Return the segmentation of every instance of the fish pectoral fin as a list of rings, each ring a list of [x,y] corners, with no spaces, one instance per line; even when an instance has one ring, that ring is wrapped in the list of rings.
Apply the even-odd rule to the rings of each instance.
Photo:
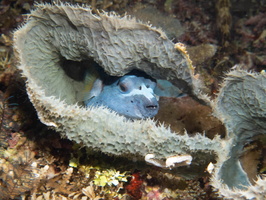
[[[84,99],[84,101],[86,105],[94,98],[99,95],[100,95],[101,91],[102,92],[104,85],[103,86],[103,81],[100,79],[96,79],[90,91],[89,92],[85,92]]]
[[[102,92],[104,85],[102,80],[100,79],[96,79],[90,92],[89,91],[89,96],[90,98],[93,97],[97,96]]]

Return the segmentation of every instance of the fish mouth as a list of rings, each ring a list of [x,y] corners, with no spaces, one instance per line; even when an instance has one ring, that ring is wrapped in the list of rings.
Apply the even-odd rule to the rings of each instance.
[[[136,106],[135,107],[134,112],[128,115],[124,115],[127,117],[133,119],[146,119],[154,117],[158,112],[159,108],[159,105],[157,101],[156,102],[152,102],[149,100],[147,100],[146,103],[141,102],[143,103],[138,102]]]
[[[142,113],[143,118],[150,118],[154,117],[158,112],[159,108],[158,100],[157,102],[156,98],[151,98],[153,99],[146,99],[146,100],[142,106],[143,106],[141,110],[141,115]]]
[[[152,110],[156,110],[158,107],[158,105],[148,105],[147,104],[146,109]]]
[[[125,113],[120,112],[119,114],[123,115],[128,118],[135,119],[145,119],[154,117],[158,112],[159,108],[159,105],[157,100],[154,96],[154,98],[148,98],[142,95],[135,95],[127,100],[128,103],[127,106],[123,105],[124,110],[127,110],[127,112]]]

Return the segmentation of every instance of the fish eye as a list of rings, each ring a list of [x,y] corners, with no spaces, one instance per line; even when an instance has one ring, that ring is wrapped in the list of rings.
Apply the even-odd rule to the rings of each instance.
[[[126,92],[128,89],[126,85],[122,83],[121,84],[120,82],[119,87],[122,92]]]
[[[148,88],[150,88],[150,85],[148,84],[145,86]]]
[[[139,90],[143,89],[141,88],[143,87],[139,86]]]

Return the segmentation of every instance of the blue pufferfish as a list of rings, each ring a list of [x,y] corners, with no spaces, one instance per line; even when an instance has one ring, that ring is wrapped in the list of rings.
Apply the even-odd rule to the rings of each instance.
[[[106,81],[98,77],[94,82],[89,92],[85,93],[84,102],[86,107],[97,106],[103,106],[108,108],[118,113],[119,114],[131,119],[142,119],[154,117],[158,112],[159,109],[158,98],[154,93],[154,90],[156,86],[156,81],[151,78],[146,76],[142,76],[143,73],[131,73],[125,75],[121,77],[111,78],[111,80]],[[87,78],[87,82],[91,82],[90,78]]]

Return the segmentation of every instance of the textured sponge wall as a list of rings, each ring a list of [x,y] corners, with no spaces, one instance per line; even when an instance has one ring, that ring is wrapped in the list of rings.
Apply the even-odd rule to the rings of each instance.
[[[63,58],[67,60],[78,61],[91,59],[98,64],[110,75],[121,76],[134,69],[142,70],[154,78],[169,80],[175,85],[182,88],[193,96],[199,91],[197,81],[193,75],[193,68],[186,52],[182,45],[174,44],[168,39],[162,31],[141,23],[127,16],[122,18],[113,14],[104,13],[94,16],[89,8],[67,6],[63,5],[58,6],[40,5],[30,15],[27,23],[15,33],[15,43],[20,56],[22,73],[27,77],[27,89],[31,100],[35,107],[42,122],[54,128],[68,138],[92,148],[111,155],[126,156],[143,160],[147,154],[153,154],[156,160],[164,160],[171,156],[193,154],[193,160],[192,165],[197,166],[198,161],[202,163],[201,157],[205,155],[206,159],[203,163],[208,163],[214,156],[215,149],[219,149],[219,138],[212,140],[198,134],[195,139],[188,136],[179,136],[168,128],[161,126],[157,126],[153,120],[130,121],[105,108],[86,108],[78,105],[78,98],[83,90],[84,83],[70,78],[61,67]]]
[[[20,52],[23,65],[32,68],[27,71],[28,75],[35,79],[35,82],[45,88],[46,95],[51,96],[55,96],[72,104],[77,101],[77,94],[80,90],[82,83],[73,80],[66,75],[62,69],[60,60],[65,59],[75,61],[79,61],[92,59],[99,64],[109,75],[121,76],[133,69],[139,69],[147,73],[155,78],[168,79],[178,86],[187,90],[191,91],[193,75],[192,77],[193,69],[184,53],[175,48],[173,43],[168,39],[162,31],[153,28],[128,17],[121,18],[115,15],[104,13],[97,16],[92,14],[89,8],[62,6],[39,5],[37,10],[32,12],[26,25],[19,30],[15,35],[16,41],[16,45]]]

